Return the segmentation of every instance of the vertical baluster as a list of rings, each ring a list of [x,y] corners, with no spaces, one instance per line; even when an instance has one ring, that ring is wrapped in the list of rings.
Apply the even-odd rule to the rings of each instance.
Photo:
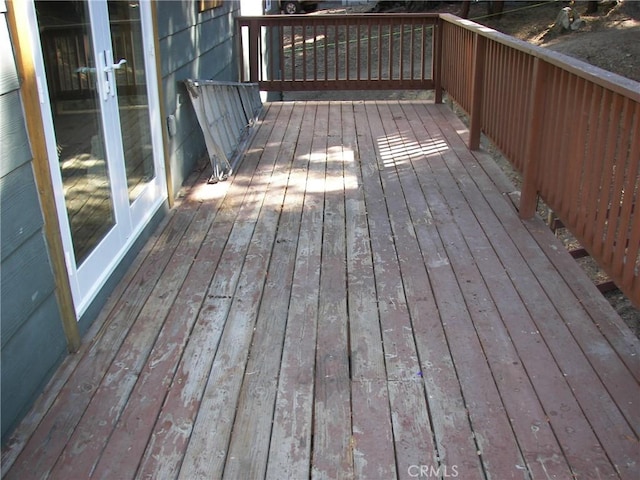
[[[627,156],[629,167],[625,180],[622,210],[620,215],[624,220],[625,229],[624,236],[619,240],[613,261],[614,265],[620,265],[622,270],[618,276],[621,278],[621,286],[626,291],[631,290],[634,276],[640,288],[640,259],[639,255],[640,243],[640,160],[640,141],[632,134],[630,140],[630,145]],[[640,103],[636,102],[630,132],[640,132]],[[635,297],[640,299],[640,291]]]

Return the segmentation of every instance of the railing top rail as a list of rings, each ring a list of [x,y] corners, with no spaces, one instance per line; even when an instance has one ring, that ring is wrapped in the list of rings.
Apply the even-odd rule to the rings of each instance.
[[[435,24],[441,16],[438,14],[419,13],[387,14],[347,14],[325,15],[306,15],[302,14],[294,15],[284,15],[244,16],[236,17],[241,26],[246,26],[250,23],[258,22],[264,25],[300,23],[311,24],[323,24],[344,23],[345,21],[370,20],[375,20],[375,23],[388,23],[408,19],[419,20],[417,19],[427,20],[429,24]]]
[[[534,56],[548,63],[566,70],[605,88],[625,96],[640,103],[640,82],[630,79],[589,64],[583,61],[558,52],[543,48],[515,38],[469,20],[462,19],[452,14],[439,14],[442,20],[475,32],[484,37],[496,42]]]

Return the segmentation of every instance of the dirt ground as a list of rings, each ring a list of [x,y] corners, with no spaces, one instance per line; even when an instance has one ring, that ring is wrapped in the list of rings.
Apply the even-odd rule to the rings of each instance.
[[[506,1],[502,16],[488,15],[486,2],[472,2],[469,19],[520,39],[579,59],[627,78],[640,82],[640,1],[627,0],[618,2],[601,1],[596,14],[586,15],[586,2],[576,2],[572,7],[584,22],[580,28],[574,31],[563,31],[555,22],[563,7],[570,5],[569,1]],[[403,12],[408,10],[404,2],[369,3],[345,8],[336,2],[320,2],[320,9],[315,14],[365,13],[380,10],[391,12]],[[636,335],[640,338],[640,311],[616,288],[604,295]],[[409,2],[412,11],[444,12],[460,14],[460,2],[444,2]],[[362,99],[379,98],[429,98],[432,92],[359,92]],[[496,161],[508,174],[517,188],[520,177],[494,147],[486,142],[484,148],[491,153]],[[597,284],[607,280],[606,276],[588,256],[577,261]],[[577,243],[568,232],[559,230],[557,234],[568,248],[575,248]],[[341,100],[340,92],[326,92],[332,99]],[[547,209],[542,204],[539,211],[543,218],[547,218]],[[348,92],[345,98],[354,99],[355,92]],[[317,99],[318,92],[313,97]]]
[[[618,4],[614,2],[601,3],[597,13],[593,15],[587,15],[585,2],[575,4],[574,9],[585,23],[582,27],[572,32],[563,31],[554,25],[560,9],[570,2],[523,2],[505,7],[505,13],[501,18],[489,17],[475,20],[498,30],[537,45],[575,57],[594,65],[634,80],[640,81],[640,2],[629,0]],[[479,17],[483,16],[481,4],[477,3],[472,8],[470,18],[474,13]]]
[[[486,2],[474,1],[471,6],[469,19],[525,41],[569,55],[636,81],[640,81],[640,0],[608,1],[601,0],[597,14],[586,15],[586,1],[577,1],[572,8],[585,23],[578,30],[567,32],[554,25],[562,8],[569,5],[570,1],[506,1],[502,16],[488,15]],[[461,10],[461,2],[450,1],[426,2],[407,2],[425,6],[409,8],[401,2],[370,2],[366,4],[350,7],[332,6],[332,2],[321,2],[319,13],[365,13],[380,9],[378,3],[388,4],[382,11],[389,12],[422,11],[434,13],[445,13],[459,14]]]

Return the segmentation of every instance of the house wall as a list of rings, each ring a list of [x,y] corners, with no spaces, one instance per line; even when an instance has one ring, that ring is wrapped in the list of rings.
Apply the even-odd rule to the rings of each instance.
[[[54,279],[43,230],[43,217],[34,177],[32,162],[33,158],[26,129],[15,58],[9,34],[5,2],[0,1],[0,78],[0,298],[1,374],[1,427],[3,443],[7,434],[28,409],[66,353],[66,343],[56,297]]]
[[[163,81],[165,112],[175,123],[175,132],[169,131],[169,163],[172,174],[173,192],[177,192],[185,179],[199,161],[206,157],[206,149],[203,137],[187,92],[182,81],[186,79],[210,79],[224,81],[238,81],[238,69],[235,39],[235,17],[240,16],[240,1],[224,1],[221,6],[204,12],[198,12],[199,1],[164,1],[157,3],[158,30],[161,60],[161,74]]]
[[[43,213],[34,177],[33,157],[27,132],[14,50],[8,29],[6,0],[0,0],[0,102],[0,200],[1,256],[0,260],[1,384],[1,427],[3,444],[16,424],[28,410],[66,354],[66,343],[56,294],[56,287],[43,228]],[[234,34],[234,19],[240,12],[240,1],[224,1],[221,7],[199,13],[199,0],[168,0],[156,3],[165,112],[175,119],[176,130],[169,137],[169,161],[173,180],[172,191],[177,192],[184,180],[206,153],[205,143],[187,92],[182,81],[187,78],[233,81],[238,80]],[[166,210],[160,210],[123,262],[79,321],[80,331],[85,332],[99,313],[105,300]]]

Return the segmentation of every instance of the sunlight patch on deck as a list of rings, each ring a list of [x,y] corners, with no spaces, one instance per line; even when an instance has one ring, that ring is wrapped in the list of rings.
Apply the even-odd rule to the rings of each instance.
[[[400,135],[382,137],[378,139],[378,147],[380,151],[380,156],[385,167],[390,168],[406,163],[409,159],[413,159],[421,157],[427,157],[447,151],[449,147],[445,141],[436,139],[432,139],[425,142],[417,142]]]
[[[358,185],[355,176],[345,171],[338,176],[330,174],[328,171],[325,177],[313,177],[307,178],[307,174],[298,174],[292,172],[292,177],[289,181],[289,185],[299,185],[303,191],[306,187],[306,192],[310,193],[335,192],[344,190],[349,185]],[[320,162],[325,164],[332,163],[352,163],[355,159],[355,155],[353,150],[347,147],[339,146],[333,146],[324,151],[317,153],[313,152],[308,155],[304,155],[299,158],[308,160],[310,164]],[[297,174],[301,178],[297,181],[295,178]]]
[[[193,196],[196,201],[202,202],[212,200],[220,199],[224,198],[231,184],[228,182],[220,182],[215,184],[205,183],[200,184],[196,185],[192,188]]]

